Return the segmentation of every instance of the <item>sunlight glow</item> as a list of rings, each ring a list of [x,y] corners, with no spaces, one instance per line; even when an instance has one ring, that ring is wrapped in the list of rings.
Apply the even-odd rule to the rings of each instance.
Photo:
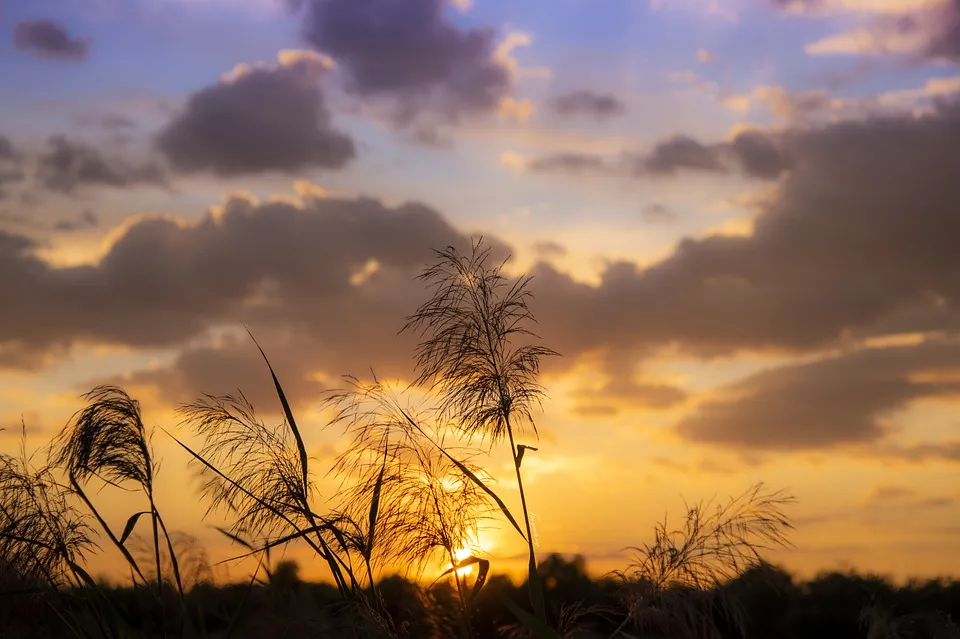
[[[454,551],[454,557],[457,562],[464,560],[471,556],[472,552],[469,548],[462,548]],[[468,576],[473,573],[474,565],[470,565],[459,569],[456,572],[458,576],[463,577]]]

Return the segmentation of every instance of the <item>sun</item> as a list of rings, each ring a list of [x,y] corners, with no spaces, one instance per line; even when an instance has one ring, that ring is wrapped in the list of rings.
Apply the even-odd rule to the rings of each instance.
[[[455,561],[459,562],[469,557],[473,554],[470,548],[460,548],[462,549],[455,550],[453,554]],[[468,565],[455,571],[459,577],[466,577],[473,573],[474,565]]]

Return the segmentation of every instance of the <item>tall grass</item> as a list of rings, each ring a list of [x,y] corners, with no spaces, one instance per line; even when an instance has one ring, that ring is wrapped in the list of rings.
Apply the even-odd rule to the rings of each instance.
[[[537,380],[541,358],[558,354],[552,350],[538,344],[530,326],[536,321],[528,305],[530,277],[522,277],[511,282],[502,272],[503,264],[489,265],[489,248],[484,246],[482,240],[474,244],[468,256],[451,247],[437,253],[437,260],[419,276],[432,291],[432,296],[409,318],[405,328],[423,336],[416,355],[418,383],[428,384],[440,394],[440,415],[468,435],[478,436],[493,445],[505,439],[509,441],[522,509],[528,553],[528,580],[531,604],[537,617],[545,622],[546,613],[521,469],[522,458],[526,448],[515,441],[526,424],[536,433],[533,411],[541,402],[543,390]]]
[[[766,491],[762,483],[721,504],[711,500],[690,505],[680,526],[672,528],[666,519],[656,525],[652,541],[638,547],[629,548],[631,559],[626,568],[614,573],[621,582],[623,599],[628,612],[620,628],[635,627],[641,630],[658,630],[672,636],[712,639],[722,637],[716,623],[718,614],[729,626],[743,630],[744,620],[736,601],[724,588],[725,584],[744,572],[761,564],[763,552],[790,545],[785,534],[793,527],[783,509],[795,500],[782,491]]]
[[[420,276],[430,294],[402,327],[421,338],[415,352],[416,381],[406,390],[347,376],[345,387],[322,397],[331,417],[327,428],[339,432],[346,447],[328,468],[317,470],[277,373],[256,341],[275,392],[282,419],[269,425],[242,394],[201,397],[180,409],[181,425],[201,442],[195,448],[167,433],[189,455],[209,511],[230,520],[221,532],[239,546],[239,558],[258,558],[243,601],[259,583],[271,583],[270,551],[292,544],[304,545],[326,564],[341,599],[340,620],[357,637],[395,637],[401,633],[378,588],[386,567],[405,565],[407,575],[450,583],[456,604],[456,628],[447,634],[473,637],[472,614],[493,566],[474,546],[482,527],[498,520],[513,528],[527,547],[527,592],[532,612],[508,600],[503,602],[517,618],[516,634],[539,637],[575,636],[588,618],[602,612],[578,606],[565,607],[550,618],[539,571],[522,469],[523,456],[538,449],[518,441],[527,433],[536,437],[535,415],[545,394],[538,380],[541,359],[558,354],[540,343],[532,328],[530,278],[509,279],[481,239],[464,255],[452,247],[438,252]],[[167,636],[164,582],[172,579],[181,604],[180,634],[191,632],[183,606],[185,589],[205,581],[207,561],[191,537],[169,532],[156,504],[156,460],[138,402],[119,388],[101,385],[85,395],[87,406],[73,417],[52,444],[49,466],[35,469],[24,459],[0,456],[0,560],[44,587],[82,586],[99,589],[80,564],[86,551],[93,548],[91,519],[128,563],[133,584],[152,591],[161,615],[159,634]],[[759,486],[724,505],[699,504],[689,508],[681,529],[658,525],[651,543],[633,549],[633,559],[620,576],[623,610],[603,612],[623,619],[614,636],[653,625],[689,639],[715,638],[715,610],[722,609],[736,622],[735,607],[705,597],[721,591],[723,583],[756,563],[765,549],[785,544],[790,525],[781,508],[791,500],[781,493],[765,493]],[[140,492],[145,508],[130,515],[120,533],[108,523],[89,495],[91,483]],[[497,446],[509,444],[521,512],[516,517],[483,463]],[[338,491],[322,500],[314,483],[321,473],[338,478]],[[131,542],[143,516],[150,521],[150,543]],[[242,623],[243,603],[230,615],[228,636]],[[114,618],[101,622],[105,635],[121,636],[108,628]],[[266,560],[267,581],[258,579]]]

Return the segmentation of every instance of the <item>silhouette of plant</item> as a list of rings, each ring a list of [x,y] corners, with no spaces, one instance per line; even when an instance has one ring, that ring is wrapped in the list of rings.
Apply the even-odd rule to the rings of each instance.
[[[326,561],[341,593],[347,595],[356,593],[358,584],[348,563],[328,544],[323,532],[336,530],[335,523],[314,513],[310,503],[314,487],[305,458],[300,455],[301,442],[294,421],[287,419],[277,426],[269,426],[257,418],[254,408],[242,394],[238,396],[207,396],[182,408],[183,423],[191,427],[204,441],[198,453],[179,442],[198,461],[203,481],[201,492],[209,500],[208,513],[222,509],[233,515],[229,531],[234,538],[243,539],[261,550],[301,539]]]
[[[383,563],[406,566],[405,574],[421,577],[427,566],[444,563],[450,566],[440,577],[452,575],[460,605],[462,632],[469,634],[469,604],[484,584],[490,565],[488,560],[463,552],[471,549],[479,533],[480,523],[492,512],[491,496],[480,486],[487,486],[491,480],[473,460],[479,453],[470,447],[446,445],[444,429],[436,421],[433,413],[401,404],[400,399],[376,379],[370,385],[348,376],[349,390],[330,395],[327,402],[337,410],[332,425],[340,425],[350,445],[337,459],[333,469],[341,480],[341,514],[350,522],[369,520],[366,528],[358,525],[354,536],[358,550],[365,558],[375,552]],[[477,573],[472,586],[468,586],[459,571],[477,565]],[[369,517],[361,509],[363,504],[377,504],[377,512]]]
[[[0,453],[0,553],[6,568],[10,569],[28,584],[41,584],[54,589],[84,583],[83,577],[78,573],[79,563],[87,552],[95,548],[87,518],[70,503],[69,490],[57,482],[50,466],[35,468],[25,453],[18,458]]]
[[[716,615],[736,627],[743,628],[741,611],[724,585],[745,571],[762,563],[762,551],[790,545],[784,533],[793,527],[782,508],[795,500],[782,491],[765,492],[761,483],[725,503],[701,502],[688,507],[681,528],[671,529],[666,519],[655,527],[654,540],[640,547],[631,547],[632,559],[626,568],[612,573],[620,580],[627,614],[621,628],[634,625],[642,629],[656,629],[669,635],[697,639],[721,638]]]
[[[125,545],[141,516],[147,515],[151,521],[154,565],[158,598],[162,599],[163,578],[160,533],[163,534],[176,587],[182,604],[183,590],[179,567],[170,536],[155,503],[154,482],[157,470],[146,430],[143,423],[139,403],[121,389],[113,386],[99,386],[83,396],[89,404],[71,419],[55,440],[52,454],[54,463],[66,471],[71,487],[89,509],[111,541],[124,557],[135,574],[147,585],[148,581],[139,564]],[[116,535],[87,495],[83,488],[94,476],[109,485],[122,488],[130,484],[136,485],[146,497],[148,510],[135,513],[130,516],[120,536]]]
[[[534,343],[537,339],[528,326],[536,321],[528,305],[530,276],[511,280],[501,273],[504,263],[494,266],[488,265],[490,249],[480,240],[474,243],[468,256],[451,247],[437,253],[437,260],[419,276],[432,291],[432,296],[409,317],[404,329],[415,332],[423,338],[416,352],[417,383],[429,385],[439,396],[439,415],[467,435],[477,437],[494,445],[505,439],[509,441],[517,479],[525,527],[525,540],[528,546],[528,582],[531,603],[537,618],[544,623],[546,618],[542,586],[538,573],[533,537],[521,472],[522,457],[527,447],[517,445],[515,438],[527,424],[536,432],[532,409],[540,404],[544,391],[537,381],[541,358],[558,354],[552,350]]]

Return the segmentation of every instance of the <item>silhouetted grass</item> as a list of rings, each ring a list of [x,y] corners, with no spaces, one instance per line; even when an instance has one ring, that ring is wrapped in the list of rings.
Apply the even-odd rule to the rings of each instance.
[[[102,386],[85,395],[87,406],[75,415],[52,444],[49,465],[35,470],[24,458],[0,457],[0,566],[20,580],[8,594],[85,592],[93,595],[68,605],[51,598],[65,628],[80,636],[280,636],[254,612],[264,609],[293,636],[412,637],[632,637],[642,631],[686,639],[717,639],[746,623],[727,584],[761,563],[761,551],[785,544],[790,524],[782,509],[791,499],[782,493],[766,493],[758,486],[725,504],[702,503],[689,508],[683,525],[675,530],[659,523],[651,542],[636,548],[628,566],[602,584],[602,596],[586,581],[578,597],[560,598],[557,560],[542,566],[550,576],[545,587],[537,562],[521,469],[525,453],[538,449],[516,442],[526,428],[535,435],[534,414],[545,396],[538,380],[540,359],[557,353],[537,343],[528,303],[530,278],[506,278],[481,240],[465,255],[449,247],[420,276],[432,295],[405,323],[422,338],[415,354],[417,404],[373,378],[369,383],[348,376],[346,388],[323,398],[333,415],[328,428],[339,429],[347,446],[328,469],[341,481],[338,494],[320,500],[301,431],[276,372],[261,349],[283,417],[276,425],[263,422],[243,395],[205,396],[181,408],[182,424],[201,441],[197,449],[170,435],[191,457],[207,507],[230,520],[223,533],[239,547],[237,558],[256,557],[258,566],[246,584],[215,590],[204,550],[192,536],[167,530],[155,501],[156,461],[138,402],[119,387]],[[527,605],[496,575],[496,559],[480,556],[475,545],[481,525],[508,523],[528,546]],[[95,583],[81,564],[94,543],[90,517],[129,564],[132,591]],[[305,545],[328,566],[335,588],[321,592],[305,588],[290,564],[272,564],[271,551],[292,544]],[[92,481],[143,494],[145,509],[131,514],[119,534],[104,518],[87,493]],[[483,461],[496,445],[509,442],[524,524],[511,512]],[[404,566],[404,576],[436,579],[422,586],[382,578],[385,568]],[[143,515],[152,523],[149,542],[134,534]],[[421,611],[415,614],[398,606],[398,600]]]

